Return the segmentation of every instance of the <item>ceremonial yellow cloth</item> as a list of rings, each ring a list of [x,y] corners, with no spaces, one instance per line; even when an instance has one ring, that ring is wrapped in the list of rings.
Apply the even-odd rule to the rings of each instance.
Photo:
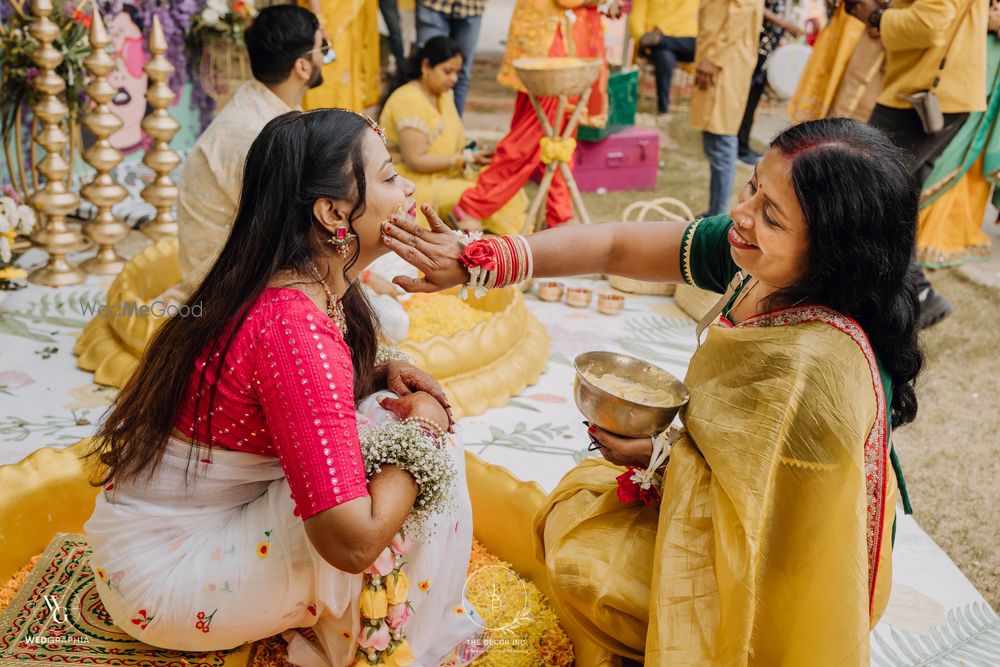
[[[720,135],[736,135],[742,122],[758,51],[760,30],[763,17],[763,3],[758,0],[702,0],[699,8],[695,63],[707,60],[721,68],[712,87],[704,91],[696,87],[692,95],[690,117],[693,128]]]
[[[795,92],[789,102],[787,110],[793,122],[802,122],[826,117],[836,95],[849,60],[864,31],[864,23],[846,13],[845,4],[841,3],[836,10],[830,22],[819,34]]]
[[[619,503],[615,478],[623,469],[589,459],[566,475],[536,518],[536,545],[546,565],[555,602],[568,630],[582,632],[613,653],[658,665],[868,665],[869,632],[886,606],[891,578],[891,536],[896,488],[887,450],[881,380],[868,342],[855,323],[817,307],[780,312],[768,326],[713,327],[692,360],[685,381],[692,395],[681,417],[687,432],[672,448],[663,484],[661,506]]]
[[[344,3],[333,0],[321,0],[320,4],[325,22],[325,30],[336,55],[334,62],[323,66],[322,71],[324,82],[321,86],[307,92],[302,106],[307,110],[329,107],[343,108],[361,112],[378,102],[381,90],[381,82],[378,19],[378,4],[373,0],[348,0]],[[299,0],[300,6],[309,7],[307,0]]]
[[[384,105],[379,122],[385,129],[397,172],[415,184],[414,198],[417,202],[430,204],[442,217],[447,216],[458,202],[464,192],[475,185],[475,181],[465,177],[462,169],[455,168],[435,173],[418,173],[408,168],[398,152],[399,133],[407,129],[419,131],[427,137],[427,152],[437,155],[451,156],[461,152],[466,145],[463,124],[455,106],[452,90],[442,94],[436,107],[420,88],[418,82],[410,82],[394,91]],[[518,233],[526,217],[528,202],[524,191],[519,191],[512,199],[492,215],[482,221],[485,230],[497,235]],[[418,210],[418,223],[427,226],[423,213]]]

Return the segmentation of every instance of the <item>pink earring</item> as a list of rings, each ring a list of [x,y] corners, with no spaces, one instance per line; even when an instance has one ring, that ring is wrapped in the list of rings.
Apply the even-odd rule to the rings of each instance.
[[[346,227],[337,227],[334,234],[327,240],[334,248],[338,255],[342,256],[346,256],[352,243],[357,239],[357,235],[353,232],[349,232]]]

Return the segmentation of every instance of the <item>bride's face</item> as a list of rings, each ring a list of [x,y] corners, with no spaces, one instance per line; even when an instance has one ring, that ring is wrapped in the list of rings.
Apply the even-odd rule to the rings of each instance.
[[[364,143],[366,190],[366,204],[365,213],[353,223],[354,229],[358,235],[362,253],[368,255],[375,253],[382,254],[388,250],[381,242],[381,226],[392,214],[401,214],[412,211],[415,215],[416,203],[412,197],[415,190],[415,184],[397,173],[385,144],[374,131],[366,131]]]
[[[384,142],[375,131],[365,128],[362,151],[364,160],[366,198],[364,212],[350,223],[350,227],[357,237],[359,256],[353,267],[359,271],[363,269],[372,261],[389,251],[381,241],[383,223],[394,214],[416,213],[416,203],[412,196],[415,189],[415,184],[397,173]],[[347,226],[355,202],[321,199],[314,202],[314,213],[330,235],[335,235],[337,228]]]

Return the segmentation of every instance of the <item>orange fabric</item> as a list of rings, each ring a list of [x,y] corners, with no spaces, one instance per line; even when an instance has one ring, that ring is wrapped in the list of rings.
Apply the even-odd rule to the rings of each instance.
[[[522,92],[526,92],[519,80],[512,63],[522,57],[571,56],[586,58],[599,58],[603,61],[601,71],[594,84],[586,112],[580,124],[603,128],[607,121],[607,92],[608,69],[605,52],[604,32],[600,13],[593,7],[582,7],[579,0],[518,0],[511,20],[503,59],[497,79],[499,83]],[[574,17],[572,23],[567,15],[570,8]]]
[[[457,206],[477,220],[487,219],[518,193],[540,164],[540,142],[544,132],[527,95],[519,91],[516,101],[511,130],[497,146],[495,155],[491,164],[481,172],[474,187],[464,192]],[[549,227],[565,222],[572,217],[572,203],[570,194],[562,173],[557,169],[547,195],[546,208],[546,220]],[[558,103],[558,98],[546,97],[539,100],[540,104],[550,121],[554,119]]]
[[[456,206],[477,220],[483,220],[491,216],[519,192],[541,162],[540,142],[545,133],[526,93],[518,92],[510,130],[497,146],[495,155],[490,165],[480,173],[475,186],[464,193]],[[571,195],[561,171],[557,169],[547,195],[546,208],[547,226],[552,227],[567,221],[573,216]],[[588,108],[592,112],[603,113],[606,119],[607,97],[607,70],[606,63],[594,87],[600,85],[601,94],[599,98],[592,92]],[[567,56],[561,27],[557,27],[547,55],[551,57]],[[537,101],[554,127],[559,98],[543,97]],[[588,23],[580,17],[588,17],[600,24],[600,16],[596,11],[579,9],[574,35],[581,36],[579,25]],[[574,105],[570,104],[559,124],[560,131],[565,127]],[[602,40],[598,55],[603,59],[604,53]],[[508,53],[511,49],[512,38],[508,43]],[[578,44],[577,56],[582,47]],[[512,33],[515,24],[512,18]],[[593,41],[590,37],[583,40]]]

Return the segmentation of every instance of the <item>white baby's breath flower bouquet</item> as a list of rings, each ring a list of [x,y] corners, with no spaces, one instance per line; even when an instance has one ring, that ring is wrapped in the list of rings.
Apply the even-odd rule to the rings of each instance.
[[[410,516],[410,521],[419,524],[434,514],[447,511],[451,502],[450,488],[457,474],[447,449],[444,435],[436,433],[419,421],[407,420],[400,422],[390,420],[374,426],[361,434],[360,443],[368,477],[380,471],[382,465],[394,465],[410,473],[414,478],[420,489]]]
[[[36,221],[35,211],[30,207],[19,203],[14,199],[8,196],[1,196],[0,201],[0,289],[8,290],[14,288],[10,281],[25,277],[26,273],[23,269],[13,266],[12,262],[16,259],[14,252],[15,239],[19,235],[28,235],[32,230]]]

